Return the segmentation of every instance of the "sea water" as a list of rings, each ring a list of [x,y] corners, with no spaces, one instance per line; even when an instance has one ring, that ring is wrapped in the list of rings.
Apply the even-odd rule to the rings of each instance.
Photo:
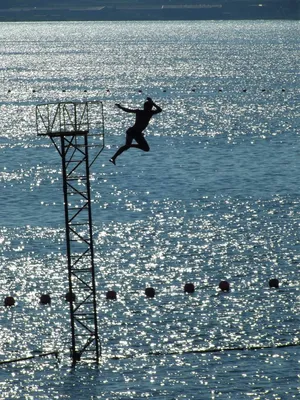
[[[0,162],[0,247],[0,297],[15,296],[15,307],[0,307],[0,361],[58,351],[59,359],[51,357],[0,365],[1,399],[234,399],[295,399],[300,397],[299,338],[300,189],[299,185],[300,139],[299,23],[286,21],[162,22],[1,23]],[[102,351],[100,366],[80,363],[71,369],[69,356],[70,338],[69,308],[63,297],[68,290],[61,168],[60,157],[48,137],[37,137],[35,123],[36,104],[87,100],[103,100],[105,124],[105,148],[91,169],[91,182],[99,328]],[[133,148],[122,154],[114,167],[108,160],[124,141],[124,133],[133,122],[133,117],[116,108],[115,103],[134,108],[141,107],[148,95],[163,108],[163,113],[155,116],[146,132],[151,151],[147,154]],[[51,293],[51,306],[41,306],[38,301],[42,293]],[[230,282],[231,290],[223,294],[218,286],[221,279]],[[185,294],[183,289],[186,282],[195,284],[195,294]],[[117,301],[106,301],[106,290],[117,291]],[[155,288],[156,296],[149,300],[144,293],[146,286]],[[273,278],[279,279],[279,289],[270,289],[268,282]]]

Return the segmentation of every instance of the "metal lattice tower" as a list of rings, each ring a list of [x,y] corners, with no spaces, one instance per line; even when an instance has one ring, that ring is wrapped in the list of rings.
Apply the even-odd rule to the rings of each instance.
[[[70,313],[72,338],[71,355],[74,364],[81,359],[94,360],[97,364],[102,351],[98,334],[95,274],[91,203],[90,182],[90,168],[104,148],[104,122],[102,101],[92,101],[90,102],[65,102],[36,105],[36,115],[37,135],[42,136],[49,136],[61,157],[63,182],[65,221],[67,259],[69,287]]]

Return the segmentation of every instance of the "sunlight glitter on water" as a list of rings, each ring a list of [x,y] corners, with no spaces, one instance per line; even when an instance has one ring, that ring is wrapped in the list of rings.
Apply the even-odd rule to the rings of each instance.
[[[7,399],[32,397],[48,399],[75,398],[112,398],[199,399],[242,399],[297,398],[298,346],[276,349],[277,345],[298,344],[299,271],[298,108],[299,94],[295,24],[249,22],[149,23],[137,23],[1,24],[3,90],[0,94],[1,138],[1,223],[0,234],[1,256],[1,296],[13,295],[17,300],[14,308],[1,308],[0,359],[58,349],[61,353],[61,364],[51,360],[5,367],[1,373],[1,389]],[[60,157],[46,138],[36,138],[34,106],[38,103],[87,98],[104,100],[106,147],[92,173],[92,185],[99,323],[103,354],[100,370],[82,365],[70,373],[68,367],[70,338],[69,307],[64,298],[68,289],[65,253],[65,240]],[[124,139],[123,134],[133,120],[114,107],[115,102],[138,108],[149,94],[165,109],[147,130],[151,151],[147,155],[129,151],[120,158],[115,169],[107,160]],[[231,292],[221,293],[217,284],[224,279],[230,282]],[[41,293],[51,294],[51,305],[43,307],[39,301]],[[117,290],[117,301],[106,301],[105,294],[108,289]],[[184,294],[185,282],[194,282],[196,290],[192,295]],[[267,282],[274,276],[280,280],[279,290],[270,289]],[[156,297],[150,300],[144,293],[146,287],[155,287]]]

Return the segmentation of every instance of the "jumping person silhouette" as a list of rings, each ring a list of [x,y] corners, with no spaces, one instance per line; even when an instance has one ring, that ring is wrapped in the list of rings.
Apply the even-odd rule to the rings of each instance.
[[[124,107],[119,104],[116,104],[117,107],[126,112],[136,114],[136,118],[135,122],[133,126],[127,129],[126,134],[126,140],[125,145],[121,146],[114,155],[109,161],[114,164],[118,156],[130,148],[136,148],[148,152],[150,148],[144,136],[143,132],[147,127],[152,116],[161,112],[163,110],[157,105],[156,105],[150,97],[147,97],[147,100],[144,104],[144,109],[131,109]],[[131,144],[134,139],[138,144]],[[151,109],[154,107],[156,109]]]

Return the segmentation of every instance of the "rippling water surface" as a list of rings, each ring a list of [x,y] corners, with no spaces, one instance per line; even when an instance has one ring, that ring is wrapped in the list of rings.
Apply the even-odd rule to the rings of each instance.
[[[1,365],[0,378],[1,399],[267,399],[296,399],[300,396],[299,367],[299,220],[300,216],[299,161],[300,90],[298,62],[299,22],[250,22],[44,23],[0,24],[1,71],[0,114],[1,119],[0,146],[1,223],[0,228],[0,290],[2,301],[10,294],[17,302],[13,308],[0,308],[0,361],[58,350],[59,356]],[[91,171],[99,326],[103,356],[99,367],[82,364],[71,370],[68,354],[70,343],[69,312],[64,296],[68,289],[65,253],[65,240],[60,157],[48,138],[37,137],[35,129],[35,105],[42,103],[86,99],[103,101],[105,120],[105,148]],[[114,102],[139,107],[147,96],[151,96],[165,111],[154,118],[146,133],[152,151],[147,153],[131,150],[121,155],[115,167],[107,161],[124,140],[124,132],[132,122],[132,117],[115,108]],[[41,307],[39,300],[41,293],[51,293],[51,306]],[[222,279],[230,282],[231,291],[223,294],[217,286]],[[183,294],[185,282],[193,282],[196,288],[193,295]],[[117,291],[117,301],[110,302],[105,299],[106,290]],[[155,299],[145,298],[144,289],[150,286],[156,289]],[[279,278],[280,289],[269,289],[270,278]]]

